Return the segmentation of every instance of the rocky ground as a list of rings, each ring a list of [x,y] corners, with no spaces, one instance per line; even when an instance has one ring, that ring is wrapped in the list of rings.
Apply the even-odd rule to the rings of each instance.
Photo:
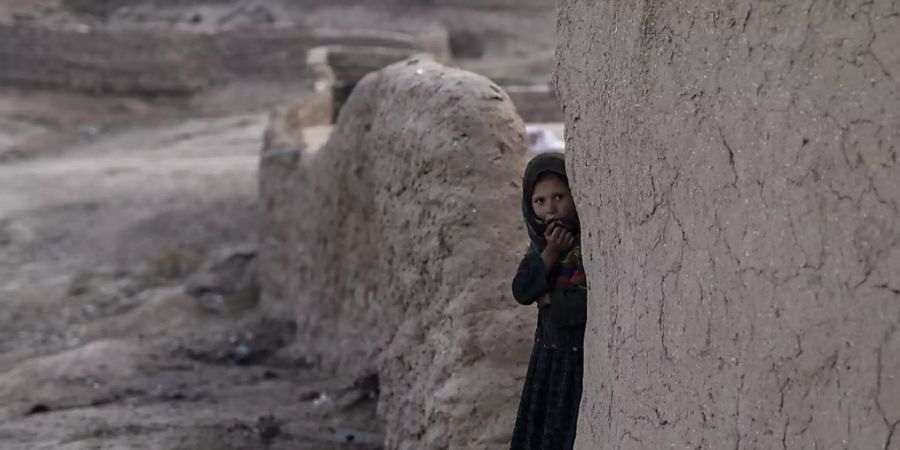
[[[0,89],[0,448],[7,450],[66,449],[283,449],[378,448],[381,433],[375,420],[377,381],[326,376],[315,372],[291,345],[295,332],[294,317],[268,314],[259,306],[254,264],[257,221],[257,163],[269,107],[294,87],[235,84],[188,99],[110,97],[73,93]],[[552,23],[532,12],[470,11],[454,8],[361,8],[350,5],[319,7],[312,13],[288,2],[250,1],[154,1],[8,0],[0,3],[0,21],[39,21],[46,25],[163,26],[222,28],[250,25],[389,26],[438,22],[449,28],[459,64],[501,79],[546,81],[552,56]],[[328,128],[310,129],[307,141],[313,146],[327,138]]]
[[[256,113],[168,122],[159,117],[163,109],[133,101],[125,114],[119,101],[81,102],[94,113],[80,116],[71,110],[72,95],[4,95],[1,103],[28,106],[1,118],[7,129],[28,129],[30,133],[5,133],[5,139],[41,150],[10,155],[0,166],[0,441],[3,449],[168,449],[337,448],[347,429],[379,433],[373,422],[376,387],[359,380],[320,377],[286,347],[294,335],[293,317],[267,317],[259,310],[253,270],[257,156],[267,115]],[[43,111],[65,111],[50,124],[15,128],[12,124],[37,120]]]

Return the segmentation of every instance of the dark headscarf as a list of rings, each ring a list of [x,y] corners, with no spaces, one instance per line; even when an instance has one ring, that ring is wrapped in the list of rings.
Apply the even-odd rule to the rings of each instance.
[[[564,154],[555,152],[546,152],[538,155],[529,162],[525,170],[522,187],[523,191],[522,208],[524,218],[531,243],[529,251],[539,257],[546,244],[544,233],[550,222],[539,219],[533,209],[532,200],[535,184],[542,174],[550,172],[568,180],[566,173]],[[559,224],[572,233],[575,238],[575,242],[570,250],[560,258],[559,267],[559,274],[554,282],[555,287],[586,286],[586,281],[581,257],[580,236],[580,222],[576,213],[575,217],[560,220]]]

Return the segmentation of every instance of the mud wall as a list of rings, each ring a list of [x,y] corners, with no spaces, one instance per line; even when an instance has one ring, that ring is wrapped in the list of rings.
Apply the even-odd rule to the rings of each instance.
[[[898,163],[900,80],[900,17],[895,1],[804,2],[739,0],[716,4],[695,0],[679,2],[595,2],[564,0],[560,4],[557,82],[566,116],[572,177],[586,237],[586,256],[591,292],[585,393],[577,448],[900,448],[900,213],[900,167]]]
[[[263,266],[287,275],[264,279],[264,297],[274,290],[283,294],[296,309],[298,321],[297,348],[324,368],[347,373],[377,373],[380,380],[379,412],[384,421],[388,449],[436,449],[507,448],[530,345],[534,310],[516,306],[509,293],[509,283],[527,239],[518,219],[519,179],[526,160],[524,126],[507,95],[488,79],[422,59],[398,63],[364,77],[344,106],[329,140],[321,149],[303,148],[300,124],[289,125],[276,114],[261,166],[262,195],[270,228],[262,236],[271,241],[260,250]]]
[[[232,30],[213,33],[152,29],[50,28],[21,24],[0,24],[0,85],[68,89],[124,94],[163,95],[177,95],[188,94],[234,80],[294,80],[311,78],[306,65],[306,53],[311,48],[324,45],[367,45],[427,51],[441,58],[449,54],[447,32],[437,27],[423,29],[419,35],[375,30],[299,29],[261,28]]]

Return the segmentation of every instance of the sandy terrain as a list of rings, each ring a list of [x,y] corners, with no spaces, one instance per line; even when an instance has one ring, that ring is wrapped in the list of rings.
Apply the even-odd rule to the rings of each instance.
[[[246,286],[225,286],[235,273],[252,283],[257,156],[266,115],[259,113],[227,117],[196,119],[144,128],[73,137],[65,132],[35,133],[34,138],[76,142],[68,148],[10,160],[0,165],[0,399],[0,441],[3,449],[260,448],[332,448],[336,426],[370,431],[375,404],[368,399],[373,387],[353,387],[354,380],[322,379],[286,351],[278,352],[294,336],[293,318],[262,318]],[[45,96],[45,102],[72,100]],[[219,287],[223,295],[211,295]]]

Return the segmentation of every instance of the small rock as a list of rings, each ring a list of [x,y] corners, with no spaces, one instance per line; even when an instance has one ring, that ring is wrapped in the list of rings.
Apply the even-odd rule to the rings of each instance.
[[[274,416],[268,415],[266,416],[262,416],[258,418],[255,428],[256,433],[263,442],[267,444],[280,435],[281,435],[281,424]]]
[[[51,408],[45,404],[41,403],[37,403],[30,408],[25,414],[26,416],[31,415],[39,414],[49,412],[51,411]]]
[[[327,404],[331,402],[332,401],[330,397],[324,392],[323,392],[319,394],[319,396],[313,402],[313,406],[315,407],[319,407]]]

